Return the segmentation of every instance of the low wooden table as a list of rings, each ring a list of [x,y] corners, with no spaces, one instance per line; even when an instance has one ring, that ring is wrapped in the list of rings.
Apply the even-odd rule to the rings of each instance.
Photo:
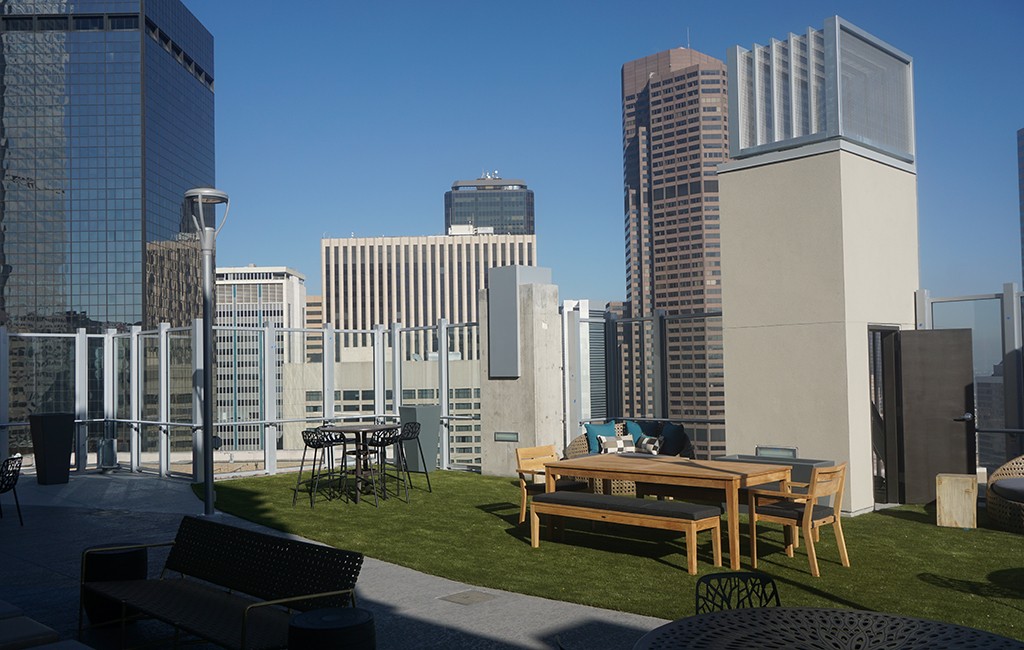
[[[987,650],[1024,649],[1024,643],[978,629],[938,621],[914,618],[878,612],[842,609],[780,607],[764,607],[727,610],[683,618],[653,629],[636,642],[634,650],[697,648],[713,648],[721,650],[776,649],[830,650],[893,649],[945,650],[959,648],[970,649],[983,648]]]
[[[627,453],[623,454],[596,454],[546,464],[546,491],[555,491],[555,480],[560,476],[574,476],[607,481],[618,480],[691,487],[710,488],[722,491],[726,507],[730,567],[734,570],[740,569],[739,518],[739,490],[743,488],[790,479],[791,466],[731,461],[693,460],[682,457]]]

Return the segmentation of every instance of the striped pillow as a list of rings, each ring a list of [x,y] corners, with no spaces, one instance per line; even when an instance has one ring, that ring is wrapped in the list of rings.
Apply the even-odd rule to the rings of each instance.
[[[600,445],[600,453],[604,454],[611,453],[635,452],[636,450],[633,439],[630,435],[624,435],[622,436],[598,436],[598,440]]]

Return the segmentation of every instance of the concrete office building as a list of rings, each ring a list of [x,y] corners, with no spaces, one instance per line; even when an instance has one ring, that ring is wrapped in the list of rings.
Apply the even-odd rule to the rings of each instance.
[[[728,400],[728,452],[752,453],[757,445],[794,445],[802,457],[849,462],[843,510],[855,513],[874,508],[871,387],[870,334],[915,328],[914,293],[919,287],[916,184],[911,60],[906,54],[834,16],[823,27],[747,50],[736,46],[729,54],[730,150],[734,160],[719,169],[722,211],[723,328]]]
[[[621,70],[626,259],[626,319],[652,318],[660,311],[670,315],[714,313],[721,309],[721,273],[719,255],[719,215],[717,166],[727,159],[728,132],[726,68],[724,62],[688,48],[677,48],[629,62]],[[655,366],[650,324],[632,324],[620,329],[623,416],[654,417],[722,418],[724,411],[718,321],[696,324],[680,321],[667,322],[669,346],[665,370]],[[724,429],[715,427],[696,436],[703,441],[710,434],[721,445]],[[662,390],[655,381],[667,376],[669,384]]]
[[[281,413],[283,393],[268,393],[267,383],[261,380],[261,360],[274,355],[273,363],[266,363],[280,383],[282,364],[304,361],[306,353],[304,336],[297,332],[282,332],[269,342],[256,330],[269,326],[277,330],[299,329],[305,326],[306,289],[304,275],[290,268],[249,265],[244,267],[220,267],[216,269],[216,370],[214,418],[218,421],[240,422],[267,420],[268,400],[274,400],[274,413]],[[241,424],[221,433],[226,449],[235,451],[258,450],[265,427],[257,424]],[[302,388],[285,386],[286,390]]]
[[[474,235],[321,239],[323,279],[323,312],[325,320],[340,330],[371,330],[374,326],[400,323],[406,327],[432,326],[442,317],[450,323],[467,323],[477,321],[476,293],[486,285],[486,269],[512,265],[533,266],[537,264],[535,235],[472,234]],[[368,345],[367,336],[358,334],[343,334],[344,345]],[[428,351],[414,349],[407,352],[423,354]]]
[[[496,171],[487,173],[475,180],[456,180],[444,197],[445,233],[452,234],[475,231],[481,233],[520,235],[535,235],[534,194],[522,180],[501,178]]]
[[[186,188],[214,185],[214,146],[213,37],[178,0],[159,2],[85,0],[49,3],[14,0],[5,3],[0,23],[0,66],[4,71],[0,95],[0,122],[4,126],[0,159],[4,174],[0,197],[0,323],[19,331],[63,332],[83,326],[92,331],[167,321],[176,326],[186,325],[201,312],[199,258],[191,221],[183,219],[182,204]],[[183,279],[168,289],[167,275]]]

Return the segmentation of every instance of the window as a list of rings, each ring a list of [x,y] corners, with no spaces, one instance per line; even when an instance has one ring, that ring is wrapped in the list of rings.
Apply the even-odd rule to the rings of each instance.
[[[73,25],[75,30],[84,31],[90,30],[93,31],[100,31],[104,29],[104,18],[101,16],[75,16],[73,19]]]

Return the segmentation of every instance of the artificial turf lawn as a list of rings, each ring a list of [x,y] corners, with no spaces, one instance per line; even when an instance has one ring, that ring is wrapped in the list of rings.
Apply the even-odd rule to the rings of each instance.
[[[430,474],[434,492],[427,492],[423,475],[414,475],[410,503],[391,497],[375,508],[371,497],[357,504],[340,499],[326,501],[321,497],[310,510],[308,493],[300,493],[296,507],[291,506],[296,474],[219,481],[215,484],[217,509],[267,526],[417,570],[469,584],[670,619],[694,614],[694,585],[699,575],[722,570],[712,566],[710,536],[699,534],[698,576],[687,574],[684,539],[670,532],[569,520],[562,542],[551,542],[543,535],[538,550],[529,545],[529,520],[518,525],[519,491],[515,479],[439,470]],[[790,559],[783,552],[781,527],[758,523],[759,569],[775,578],[783,605],[856,608],[947,621],[1024,640],[1024,536],[984,528],[966,530],[936,527],[932,510],[917,506],[905,506],[842,520],[852,568],[841,567],[831,527],[823,528],[817,547],[821,578],[811,577],[803,544]],[[741,550],[750,553],[743,520]],[[723,520],[723,561],[729,565]],[[749,569],[749,557],[743,557],[743,569]]]

